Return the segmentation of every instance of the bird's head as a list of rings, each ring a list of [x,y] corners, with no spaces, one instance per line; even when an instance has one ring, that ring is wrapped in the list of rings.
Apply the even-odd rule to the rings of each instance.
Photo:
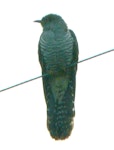
[[[60,29],[58,28],[62,29],[67,30],[67,26],[65,22],[61,17],[61,16],[54,14],[50,14],[45,16],[40,20],[35,20],[34,22],[42,23],[41,24],[44,30],[49,30]]]

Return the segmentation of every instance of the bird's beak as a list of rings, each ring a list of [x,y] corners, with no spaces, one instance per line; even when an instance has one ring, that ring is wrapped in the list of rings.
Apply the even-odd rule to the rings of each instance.
[[[41,23],[41,20],[36,20],[33,22]]]

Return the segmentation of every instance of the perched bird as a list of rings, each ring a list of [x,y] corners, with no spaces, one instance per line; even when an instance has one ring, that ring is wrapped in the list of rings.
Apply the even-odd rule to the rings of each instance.
[[[68,28],[65,22],[59,15],[53,14],[49,14],[44,17],[40,20],[36,20],[35,22],[38,22],[42,24],[43,30],[42,34],[41,34],[38,46],[39,59],[41,66],[42,70],[42,74],[48,74],[47,76],[43,77],[43,85],[45,98],[47,106],[47,127],[52,137],[53,138],[57,140],[67,139],[70,135],[73,127],[73,118],[75,114],[74,104],[75,96],[75,77],[77,69],[77,65],[72,66],[73,62],[78,62],[78,43],[75,35],[73,31],[69,29]]]

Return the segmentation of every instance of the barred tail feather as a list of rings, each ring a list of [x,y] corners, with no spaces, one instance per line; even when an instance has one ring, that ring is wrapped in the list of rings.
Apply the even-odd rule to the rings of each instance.
[[[48,111],[47,116],[47,126],[50,133],[53,138],[57,140],[59,139],[63,140],[61,139],[65,139],[70,136],[73,126],[73,122],[74,112],[73,108],[74,108],[73,104],[68,104],[73,102],[71,101],[69,102],[68,100],[66,103],[65,99],[63,102],[59,103],[56,104],[54,109],[55,109],[53,113],[54,114],[50,114]]]
[[[47,107],[47,127],[52,137],[53,138],[57,140],[61,140],[65,139],[69,137],[73,128],[73,118],[75,115],[74,105],[75,93],[75,78],[76,68],[73,68],[69,70],[68,74],[64,74],[59,76],[48,76],[43,78],[43,83],[45,96]]]
[[[69,137],[73,128],[73,118],[75,115],[74,105],[75,93],[75,71],[74,74],[72,72],[72,76],[69,77],[68,84],[66,89],[63,93],[61,90],[62,88],[62,84],[60,89],[60,86],[59,89],[61,92],[61,93],[56,101],[54,101],[53,97],[50,97],[50,99],[47,104],[47,126],[50,133],[53,138],[57,140],[62,139],[60,140],[65,139]],[[62,99],[61,100],[61,96],[64,92],[64,95]],[[50,95],[52,95],[51,92]],[[65,76],[64,79],[65,81]]]

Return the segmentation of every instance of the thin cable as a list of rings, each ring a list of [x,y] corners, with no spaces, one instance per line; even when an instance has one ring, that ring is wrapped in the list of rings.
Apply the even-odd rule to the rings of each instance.
[[[5,88],[1,90],[0,91],[1,92],[8,90],[15,87],[26,83],[37,79],[43,77],[48,76],[48,74],[43,74],[43,75],[30,79],[25,81],[18,84],[16,84],[7,88]],[[78,63],[82,63],[83,62],[97,57],[108,53],[114,51],[114,49],[112,49],[101,53],[88,58],[82,60],[78,62],[76,62],[71,65],[70,66],[70,67],[76,65]]]
[[[18,84],[16,84],[7,88],[0,90],[0,92],[2,92],[15,87],[26,83],[37,79],[48,75],[49,74],[46,74],[39,76],[25,81]]]
[[[106,51],[98,54],[90,57],[82,60],[78,62],[73,63],[71,66],[73,66],[77,64],[78,63],[82,63],[83,62],[94,58],[108,53],[114,51],[114,49],[112,49],[107,51]]]
[[[93,56],[80,61],[77,63],[80,63],[91,59],[105,54],[110,52],[114,51],[114,49],[107,51],[104,52]]]

